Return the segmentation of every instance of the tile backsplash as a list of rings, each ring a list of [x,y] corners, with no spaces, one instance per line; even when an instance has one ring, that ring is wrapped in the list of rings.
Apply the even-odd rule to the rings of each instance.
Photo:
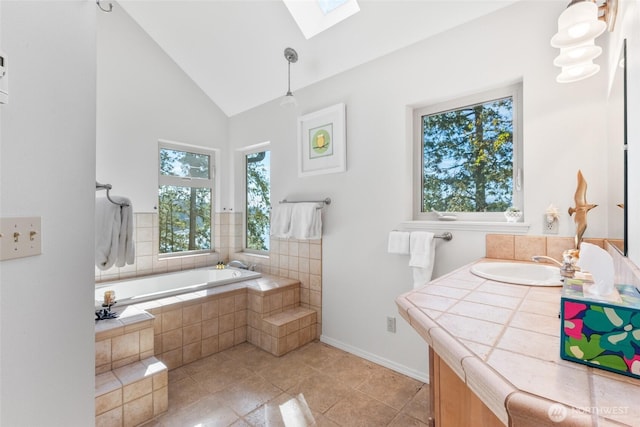
[[[541,255],[548,256],[561,261],[563,251],[574,247],[574,237],[555,237],[528,235],[494,234],[486,234],[486,258],[492,258],[510,260],[531,261],[531,257],[535,255]],[[606,239],[584,239],[584,241],[598,246],[604,248]]]
[[[486,257],[489,258],[524,261],[531,261],[531,257],[535,255],[545,255],[561,261],[563,250],[574,248],[574,237],[558,237],[523,235],[491,234],[486,235]],[[616,240],[590,238],[583,241],[594,244],[607,250],[614,260],[616,283],[632,284],[640,288],[640,268],[632,263],[627,257],[622,256],[618,249],[613,246],[620,242]]]
[[[115,280],[147,275],[185,270],[213,265],[220,261],[228,261],[230,253],[241,250],[242,222],[242,217],[240,213],[216,213],[214,220],[214,244],[215,252],[180,256],[160,257],[159,250],[158,213],[134,213],[134,228],[135,260],[134,264],[119,268],[115,266],[107,270],[101,270],[95,267],[95,278],[96,282]]]

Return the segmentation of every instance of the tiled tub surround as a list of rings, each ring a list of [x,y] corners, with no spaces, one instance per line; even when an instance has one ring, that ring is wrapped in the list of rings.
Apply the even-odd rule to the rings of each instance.
[[[637,426],[640,419],[640,381],[609,372],[562,360],[559,355],[559,328],[560,288],[540,288],[500,283],[480,278],[469,272],[469,265],[437,279],[420,288],[399,296],[396,300],[400,313],[457,375],[503,423],[516,426],[601,425],[620,425]],[[562,422],[554,422],[548,414],[555,409],[554,404],[560,404],[567,418]],[[487,238],[487,255],[496,255]],[[515,236],[501,237],[508,247]],[[615,258],[618,252],[608,248]],[[518,251],[516,245],[506,250]],[[535,249],[538,255],[543,245]],[[507,259],[518,259],[510,254]]]
[[[322,240],[271,239],[269,257],[242,252],[242,212],[223,212],[214,214],[214,253],[159,259],[158,213],[134,213],[134,239],[136,251],[135,263],[121,268],[115,267],[105,271],[95,268],[95,279],[97,283],[134,277],[178,271],[215,265],[219,261],[227,262],[233,258],[255,266],[256,270],[262,273],[298,280],[300,284],[300,305],[317,313],[317,337],[321,334],[322,292]]]
[[[299,306],[300,284],[297,280],[264,275],[262,278],[240,282],[125,307],[126,316],[113,320],[96,322],[96,373],[102,373],[138,360],[142,357],[155,356],[172,369],[248,341],[276,355],[281,355],[316,338],[317,326],[315,311]],[[134,318],[138,323],[132,325]]]
[[[167,369],[173,369],[225,350],[247,341],[277,356],[281,356],[310,342],[315,338],[317,328],[315,311],[299,306],[300,284],[297,280],[266,276],[256,279],[239,282],[149,302],[117,308],[120,318],[96,322],[96,426],[128,426],[137,425],[167,410]]]

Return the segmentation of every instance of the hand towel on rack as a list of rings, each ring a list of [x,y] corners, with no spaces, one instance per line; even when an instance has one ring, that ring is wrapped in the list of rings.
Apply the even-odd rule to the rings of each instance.
[[[290,229],[292,209],[292,204],[285,203],[272,207],[271,212],[270,235],[277,238],[285,239],[290,237]]]
[[[388,239],[388,253],[393,254],[402,254],[406,255],[410,253],[409,251],[410,245],[410,232],[404,231],[390,231]]]
[[[120,207],[112,203],[105,197],[97,197],[95,204],[95,262],[97,267],[102,270],[106,270],[112,267],[116,263],[121,223]]]
[[[128,264],[133,264],[135,260],[135,251],[133,239],[133,217],[132,204],[127,198],[111,196],[113,202],[104,197],[96,198],[95,223],[95,258],[96,266],[102,270],[107,270],[113,266],[122,267]],[[129,206],[121,206],[115,203],[125,203]]]
[[[133,210],[131,201],[128,198],[112,196],[113,201],[121,204],[120,211],[120,216],[121,218],[119,232],[117,257],[115,265],[118,267],[123,267],[127,264],[134,264],[135,260],[135,250],[133,238]]]
[[[290,230],[290,237],[295,239],[306,240],[312,240],[321,239],[322,235],[322,228],[321,209],[319,209],[317,203],[311,202],[313,203],[297,203],[292,207]]]
[[[412,267],[414,280],[413,287],[416,288],[425,284],[431,280],[435,255],[435,246],[434,233],[428,232],[411,232],[410,237],[410,257],[409,266]]]

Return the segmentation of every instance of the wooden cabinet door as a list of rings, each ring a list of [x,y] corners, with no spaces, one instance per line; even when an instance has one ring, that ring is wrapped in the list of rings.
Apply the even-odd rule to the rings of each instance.
[[[504,425],[482,401],[477,397],[445,362],[430,348],[429,353],[430,362],[431,406],[436,427],[467,427],[471,426],[486,427],[504,427]]]

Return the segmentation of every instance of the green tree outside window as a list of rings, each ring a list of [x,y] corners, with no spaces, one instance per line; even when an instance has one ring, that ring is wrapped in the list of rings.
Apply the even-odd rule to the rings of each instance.
[[[422,116],[422,212],[433,210],[451,212],[500,212],[512,205],[514,148],[513,131],[513,100],[511,96],[434,114]]]
[[[159,252],[162,254],[191,251],[211,250],[212,223],[211,219],[212,211],[212,181],[211,155],[161,147],[160,152],[159,221],[159,233],[160,237]]]
[[[261,251],[269,251],[270,213],[271,206],[270,197],[270,151],[260,151],[262,152],[253,153],[246,155],[246,243],[246,248],[250,250]]]

